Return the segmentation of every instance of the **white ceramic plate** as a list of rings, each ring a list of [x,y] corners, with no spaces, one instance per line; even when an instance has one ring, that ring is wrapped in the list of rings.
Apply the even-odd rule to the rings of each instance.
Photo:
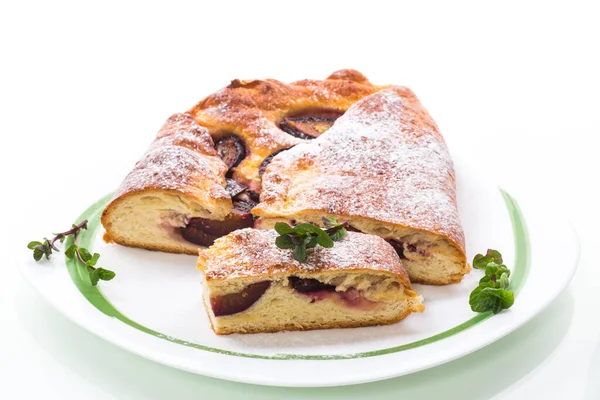
[[[28,281],[58,310],[73,321],[97,335],[129,351],[163,364],[204,375],[236,381],[277,386],[324,386],[353,384],[390,378],[429,368],[465,355],[491,343],[519,327],[543,309],[565,288],[576,268],[578,257],[578,241],[570,225],[556,216],[556,211],[545,212],[534,199],[509,193],[489,184],[472,173],[473,169],[457,167],[459,204],[467,241],[468,259],[488,248],[499,249],[512,272],[511,286],[517,294],[514,307],[497,315],[472,313],[468,304],[468,296],[481,276],[481,271],[474,270],[459,284],[442,287],[414,286],[425,299],[426,311],[389,326],[302,332],[286,332],[271,334],[216,336],[212,332],[202,304],[199,273],[195,270],[195,257],[165,254],[104,244],[101,239],[102,227],[98,224],[99,214],[110,197],[105,197],[87,209],[78,220],[90,219],[89,230],[79,238],[81,243],[102,254],[101,263],[118,273],[114,280],[92,288],[78,265],[65,259],[63,254],[56,254],[51,261],[40,265],[24,254],[21,270]]]

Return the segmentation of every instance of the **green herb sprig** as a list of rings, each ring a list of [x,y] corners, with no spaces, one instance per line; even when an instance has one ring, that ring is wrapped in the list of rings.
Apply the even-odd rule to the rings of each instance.
[[[347,234],[348,222],[338,223],[333,217],[323,217],[323,224],[326,229],[324,230],[317,226],[311,223],[302,223],[291,226],[287,223],[281,222],[275,224],[275,229],[279,235],[276,239],[276,246],[282,249],[294,249],[293,255],[296,260],[302,262],[306,261],[307,257],[307,249],[316,247],[318,245],[326,248],[330,248],[334,246],[334,241],[338,241],[344,238]]]
[[[100,280],[109,281],[113,279],[116,274],[112,271],[107,269],[95,267],[100,257],[98,253],[91,254],[88,250],[77,245],[77,237],[81,230],[86,229],[88,221],[85,220],[76,225],[72,225],[71,229],[57,234],[51,239],[46,238],[42,241],[31,241],[27,247],[33,251],[33,257],[35,261],[40,261],[44,256],[48,261],[54,251],[58,252],[59,250],[56,246],[56,242],[63,243],[68,236],[73,236],[73,244],[65,250],[65,256],[71,259],[76,258],[81,264],[85,266],[89,274],[91,285],[96,286]]]
[[[479,282],[479,286],[473,290],[470,295],[469,302],[472,310],[479,313],[484,312],[491,311],[496,314],[503,310],[511,307],[514,302],[514,293],[507,290],[509,283],[510,271],[503,263],[502,255],[496,250],[488,249],[486,255],[478,254],[473,258],[473,268],[485,270],[485,275]]]

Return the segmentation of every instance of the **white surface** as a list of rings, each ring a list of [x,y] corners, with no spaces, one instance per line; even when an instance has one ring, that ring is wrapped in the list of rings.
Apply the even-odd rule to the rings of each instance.
[[[419,4],[388,9],[387,3],[336,4],[321,2],[269,6],[255,2],[239,5],[223,4],[202,8],[194,3],[174,5],[169,8],[105,2],[87,6],[77,3],[24,3],[0,6],[1,61],[0,66],[0,112],[3,228],[1,254],[64,225],[65,221],[50,212],[61,201],[76,215],[82,206],[113,188],[96,182],[118,181],[130,168],[169,113],[182,110],[235,77],[320,78],[340,67],[361,69],[373,82],[406,84],[415,91],[446,134],[454,131],[451,152],[466,156],[518,191],[531,191],[562,208],[574,222],[582,241],[582,260],[570,288],[538,318],[496,344],[450,364],[405,377],[349,388],[287,390],[228,383],[163,367],[124,352],[77,327],[55,313],[21,281],[15,266],[3,262],[3,286],[0,292],[0,398],[17,399],[119,398],[136,399],[194,398],[210,390],[224,398],[369,398],[528,399],[596,399],[600,397],[600,284],[597,275],[598,186],[600,166],[597,147],[600,130],[598,12],[593,2],[538,3],[528,2]],[[91,142],[86,138],[104,136],[105,143]]]
[[[240,382],[277,386],[310,387],[345,385],[376,381],[408,374],[442,364],[475,351],[513,331],[534,317],[562,292],[573,276],[579,257],[579,243],[570,225],[560,218],[554,218],[554,227],[564,233],[559,237],[547,230],[545,223],[550,215],[558,215],[560,210],[542,208],[537,198],[514,194],[522,210],[531,248],[521,249],[521,264],[523,285],[510,312],[503,313],[455,335],[424,346],[383,356],[334,360],[265,360],[232,356],[199,350],[161,339],[135,329],[100,312],[81,295],[71,280],[62,257],[56,256],[42,267],[23,252],[24,260],[18,262],[27,281],[62,314],[77,324],[124,349],[169,366],[203,375]],[[195,257],[168,255],[104,244],[100,227],[92,249],[102,254],[102,263],[115,271],[119,278],[99,286],[105,297],[128,318],[165,336],[208,347],[240,353],[268,356],[283,354],[302,355],[347,356],[358,353],[387,349],[420,341],[454,328],[476,316],[468,307],[469,294],[482,276],[481,271],[473,271],[459,284],[440,287],[415,285],[415,290],[425,298],[426,312],[414,314],[401,323],[378,327],[269,334],[217,336],[212,331],[202,303],[199,274],[194,267]],[[514,236],[507,207],[498,188],[474,173],[475,169],[457,161],[458,195],[469,258],[489,247],[501,250],[507,263],[515,259]],[[530,269],[524,257],[527,251],[532,252]],[[57,206],[55,214],[63,213],[66,221],[70,216]]]

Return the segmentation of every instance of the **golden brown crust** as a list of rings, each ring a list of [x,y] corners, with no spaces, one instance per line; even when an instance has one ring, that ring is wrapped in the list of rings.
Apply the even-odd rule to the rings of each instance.
[[[195,199],[200,202],[221,201],[230,201],[230,197],[225,190],[225,174],[227,170],[226,166],[217,154],[211,137],[206,129],[198,125],[190,115],[184,114],[175,114],[166,121],[157,136],[144,155],[124,180],[115,193],[115,199],[136,191],[150,190],[167,190],[179,192]]]
[[[408,276],[398,256],[392,247],[380,237],[353,232],[349,232],[345,238],[335,243],[334,247],[329,249],[318,246],[309,250],[306,262],[299,262],[293,258],[293,252],[288,249],[280,249],[274,244],[278,234],[273,230],[244,229],[235,231],[219,239],[208,249],[200,251],[197,266],[204,274],[207,281],[246,278],[260,279],[291,275],[323,274],[345,272],[372,272],[396,277],[407,289],[411,288]]]
[[[356,103],[332,128],[315,140],[295,147],[274,157],[263,176],[263,191],[260,204],[252,210],[254,215],[267,218],[292,217],[306,213],[326,214],[360,218],[424,231],[447,237],[464,253],[464,236],[460,222],[456,201],[454,169],[443,139],[432,119],[423,108],[414,94],[407,88],[398,87],[383,90]]]
[[[248,186],[252,190],[260,194],[261,187],[258,169],[264,158],[280,150],[289,148],[304,141],[286,133],[279,128],[279,123],[285,116],[309,109],[324,109],[344,112],[354,103],[364,97],[376,92],[382,87],[372,85],[362,74],[353,70],[341,70],[331,74],[326,80],[304,80],[286,84],[273,79],[261,80],[233,80],[230,85],[209,96],[190,109],[188,113],[194,116],[199,124],[207,128],[215,140],[223,136],[233,133],[242,138],[247,150],[247,155],[237,167],[233,168],[233,179]]]
[[[158,194],[169,194],[186,204],[210,213],[214,219],[222,219],[230,212],[232,205],[231,199],[225,188],[225,175],[227,167],[215,151],[212,139],[205,128],[199,126],[191,116],[186,114],[175,114],[169,118],[159,132],[155,140],[115,192],[113,199],[103,211],[101,221],[107,232],[104,237],[106,241],[134,247],[143,247],[147,249],[195,254],[195,248],[191,249],[184,246],[163,246],[130,239],[113,229],[114,218],[120,217],[120,206],[135,196],[140,197]],[[195,210],[189,210],[190,215]]]
[[[351,321],[353,322],[331,324],[326,326],[319,324],[310,325],[286,324],[268,329],[259,328],[253,329],[252,328],[246,329],[242,332],[248,334],[259,333],[272,333],[282,331],[304,331],[318,329],[327,329],[350,328],[366,327],[375,325],[371,321],[361,320]],[[393,324],[402,320],[415,311],[408,307],[407,310],[403,313],[388,319],[380,319],[376,325],[380,325],[381,326]],[[215,328],[215,326],[212,319],[210,319],[211,327],[217,335],[228,335],[241,332],[234,329],[228,330],[224,328]],[[206,312],[210,314],[210,309]]]

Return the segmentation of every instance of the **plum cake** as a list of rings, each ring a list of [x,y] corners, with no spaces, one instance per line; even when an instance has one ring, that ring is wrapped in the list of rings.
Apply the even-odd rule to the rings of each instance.
[[[325,133],[312,141],[300,144],[274,157],[263,175],[260,202],[252,213],[260,217],[254,227],[270,229],[276,222],[285,221],[319,223],[324,215],[347,222],[353,230],[383,237],[395,248],[402,259],[412,282],[431,284],[446,284],[460,281],[469,268],[464,251],[464,238],[457,207],[454,170],[446,145],[434,122],[409,89],[400,87],[384,89],[357,102]]]
[[[278,234],[273,230],[259,230],[249,228],[238,230],[216,240],[210,248],[201,250],[197,265],[203,276],[203,293],[204,303],[214,332],[218,334],[272,332],[284,330],[303,330],[354,327],[389,324],[399,321],[414,312],[422,312],[424,308],[420,297],[411,287],[409,279],[400,259],[391,245],[377,236],[351,232],[331,248],[316,247],[308,250],[307,260],[301,263],[294,259],[292,251],[278,248],[274,243]]]
[[[319,224],[322,217],[329,216],[348,223],[351,230],[382,237],[395,249],[413,282],[439,284],[458,283],[469,270],[464,251],[464,237],[457,206],[454,169],[445,142],[434,121],[408,88],[373,85],[358,71],[340,70],[323,80],[303,80],[288,84],[273,80],[233,80],[230,85],[207,97],[186,112],[169,118],[154,141],[123,182],[104,211],[101,218],[107,242],[162,251],[193,254],[233,231],[246,228],[269,229],[278,221],[292,223],[308,222]]]

